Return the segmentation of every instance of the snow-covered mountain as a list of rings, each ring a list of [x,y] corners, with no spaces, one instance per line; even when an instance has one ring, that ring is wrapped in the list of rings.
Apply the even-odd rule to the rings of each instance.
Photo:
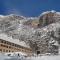
[[[4,33],[5,35],[6,33],[9,38],[10,36],[14,39],[20,39],[18,40],[23,41],[32,48],[33,52],[34,52],[38,53],[36,52],[42,53],[51,52],[49,53],[53,52],[58,53],[58,47],[60,43],[59,38],[60,40],[59,35],[60,37],[59,33],[60,25],[60,12],[57,12],[52,10],[52,11],[43,12],[40,16],[36,17],[27,17],[29,18],[25,17],[16,15],[13,14],[4,16],[2,15],[0,15],[0,34]]]

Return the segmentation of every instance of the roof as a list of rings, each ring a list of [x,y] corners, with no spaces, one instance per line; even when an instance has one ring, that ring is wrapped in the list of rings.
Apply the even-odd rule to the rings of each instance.
[[[18,39],[13,39],[12,37],[8,37],[7,35],[3,33],[4,34],[0,34],[0,39],[4,39],[3,40],[11,42],[19,45],[24,47],[31,48],[23,41],[20,42]]]

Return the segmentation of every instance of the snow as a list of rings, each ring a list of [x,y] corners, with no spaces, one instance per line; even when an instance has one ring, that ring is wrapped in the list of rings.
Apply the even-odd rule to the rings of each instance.
[[[18,54],[27,56],[27,54],[23,52],[15,52],[15,54]]]
[[[59,46],[58,42],[57,41],[53,44],[56,46]]]
[[[26,56],[28,55],[24,52],[12,52],[14,53],[10,52],[8,53],[4,53],[4,55],[8,56],[8,54],[12,54],[9,56],[14,56],[20,54],[18,55]]]
[[[14,56],[9,56],[2,54],[0,54],[0,60],[23,60],[24,56],[20,56],[20,57],[16,55]]]
[[[53,13],[57,12],[55,10],[51,10],[52,14]]]
[[[51,11],[45,11],[47,12],[43,12],[40,16],[44,15],[49,13]]]
[[[51,13],[55,13],[59,15],[60,15],[60,12],[56,12],[55,10],[50,10],[52,11],[47,11],[42,13],[40,16],[42,16],[51,12]]]
[[[60,60],[60,55],[56,55],[58,56],[40,56],[27,58],[27,60]]]
[[[47,14],[51,12],[52,13],[56,13],[56,11],[54,10],[50,10],[52,11],[47,11],[42,13],[40,16]]]
[[[60,12],[56,12],[56,14],[60,15]]]
[[[13,59],[18,60],[60,60],[60,55],[50,55],[49,57],[49,55],[37,56],[25,57],[23,55],[19,57],[17,55],[10,57],[6,55],[2,54],[0,54],[0,60],[15,60]],[[23,57],[23,58],[22,59],[22,57]]]
[[[59,19],[60,17],[60,12],[54,11],[56,10],[50,10],[52,11],[47,11],[42,13],[42,14],[39,15],[42,16],[51,12],[52,13],[56,14]]]
[[[22,46],[30,48],[28,47],[30,46],[26,45],[27,44],[23,41],[19,41],[18,39],[13,39],[12,37],[8,37],[7,35],[3,33],[4,34],[0,34],[0,39],[4,39],[3,40],[11,42]]]

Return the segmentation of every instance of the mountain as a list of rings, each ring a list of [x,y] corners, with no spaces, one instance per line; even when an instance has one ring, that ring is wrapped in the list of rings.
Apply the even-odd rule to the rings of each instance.
[[[28,25],[34,28],[38,28],[43,27],[52,23],[57,22],[60,20],[60,12],[57,12],[53,10],[49,11],[47,11],[40,14],[40,16],[36,17],[32,17],[32,20],[30,17],[29,20],[24,23],[24,25]]]
[[[5,15],[7,16],[0,15],[0,34],[4,33],[5,35],[6,33],[9,38],[10,36],[14,39],[19,39],[20,42],[23,41],[28,45],[31,47],[33,52],[38,54],[41,53],[41,54],[45,53],[49,52],[47,53],[58,54],[59,50],[58,52],[60,44],[60,34],[59,36],[60,30],[60,12],[58,12],[51,10],[53,11],[48,11],[44,12],[41,14],[39,15],[41,16],[35,17],[26,17],[12,14],[10,15]]]

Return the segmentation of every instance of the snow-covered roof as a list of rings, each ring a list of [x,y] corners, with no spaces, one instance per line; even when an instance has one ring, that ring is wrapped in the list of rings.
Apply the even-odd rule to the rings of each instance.
[[[0,34],[0,39],[4,39],[3,40],[7,41],[20,45],[24,47],[31,48],[23,41],[20,42],[18,39],[13,39],[12,37],[8,37],[7,35],[3,33],[4,34]]]

